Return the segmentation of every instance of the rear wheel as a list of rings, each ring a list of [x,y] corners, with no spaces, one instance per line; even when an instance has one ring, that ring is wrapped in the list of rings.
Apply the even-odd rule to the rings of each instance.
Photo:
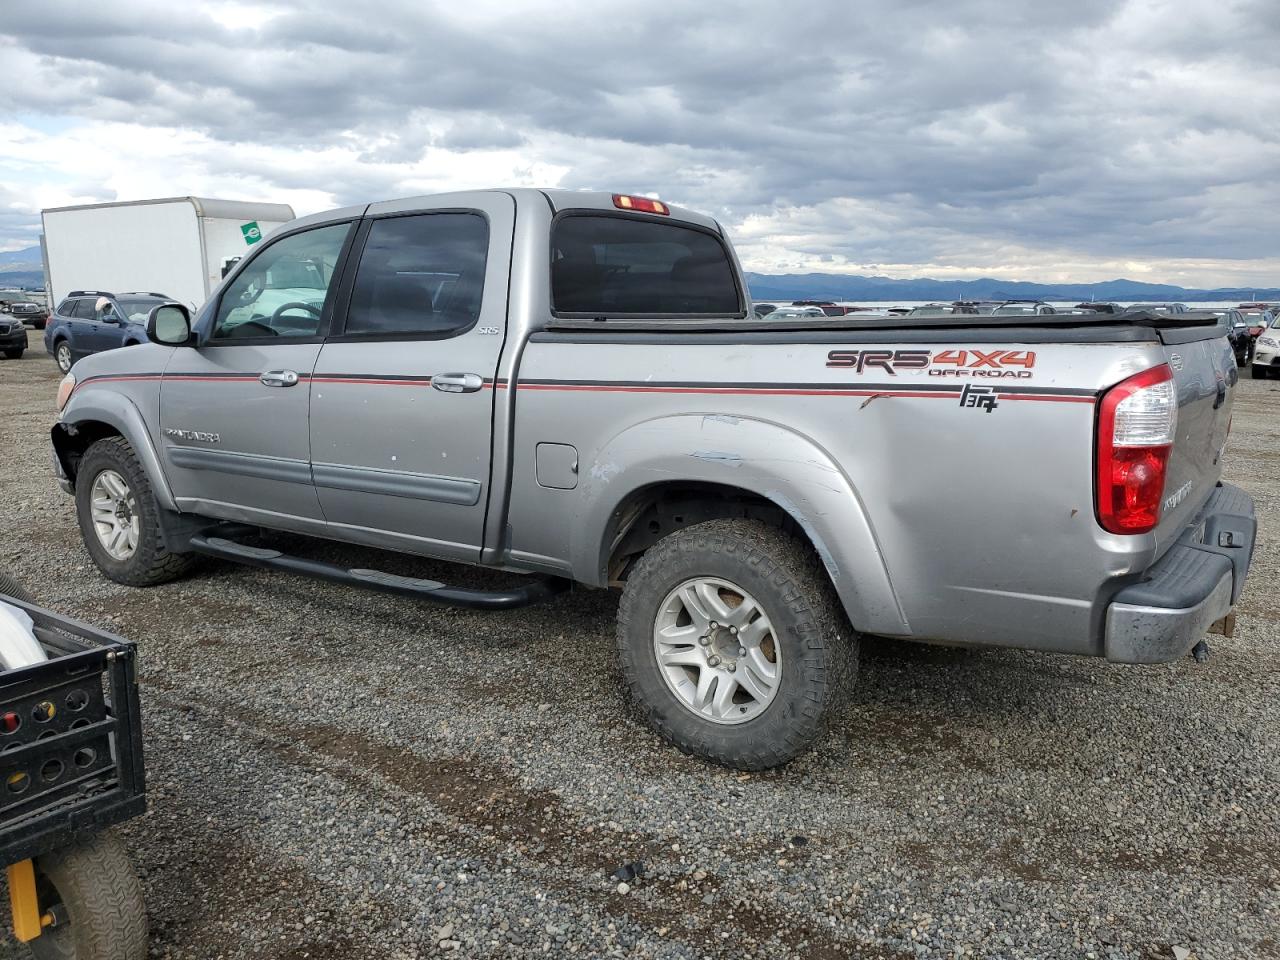
[[[109,830],[86,842],[57,850],[35,859],[36,887],[41,913],[52,913],[56,922],[27,944],[35,960],[144,960],[147,950],[147,923],[142,888],[123,843]]]
[[[803,751],[817,736],[839,689],[856,667],[857,641],[842,612],[825,572],[808,545],[766,524],[744,520],[720,520],[699,524],[674,533],[650,549],[630,572],[619,609],[618,642],[623,676],[634,703],[649,724],[683,751],[740,769],[756,770],[782,765]]]
[[[93,561],[104,574],[114,581],[131,586],[151,586],[178,578],[195,564],[195,555],[171,553],[166,547],[160,524],[160,508],[155,499],[149,479],[132,448],[124,438],[116,436],[97,441],[88,448],[80,463],[76,479],[77,516],[83,540]]]
[[[54,356],[59,369],[64,372],[69,372],[73,364],[73,360],[70,345],[65,339],[57,342],[55,346]]]

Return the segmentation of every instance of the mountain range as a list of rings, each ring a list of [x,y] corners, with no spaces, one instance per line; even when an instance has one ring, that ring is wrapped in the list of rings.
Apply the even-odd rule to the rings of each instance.
[[[909,279],[824,273],[772,275],[747,272],[746,278],[754,300],[822,299],[844,301],[928,301],[1038,299],[1049,301],[1084,300],[1117,301],[1181,301],[1280,300],[1280,288],[1227,288],[1201,289],[1120,279],[1091,283],[1069,283],[1049,284],[988,278],[958,281],[923,278]]]
[[[987,278],[974,280],[898,279],[887,277],[821,273],[773,275],[748,272],[746,276],[753,300],[821,299],[843,301],[930,301],[1018,299],[1132,301],[1213,301],[1246,300],[1280,301],[1280,288],[1228,288],[1200,289],[1119,279],[1094,283],[1048,284]],[[42,287],[43,277],[39,246],[0,253],[0,285]]]

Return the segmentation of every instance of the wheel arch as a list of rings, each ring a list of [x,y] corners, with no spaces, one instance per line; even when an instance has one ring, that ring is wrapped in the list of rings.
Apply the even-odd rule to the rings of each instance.
[[[121,394],[105,391],[91,391],[91,397],[83,399],[74,396],[61,418],[51,430],[51,440],[54,452],[65,475],[74,487],[80,459],[91,444],[106,437],[121,436],[132,446],[149,478],[156,498],[161,507],[178,512],[155,446],[141,414],[131,400]]]
[[[625,576],[627,568],[654,542],[682,527],[712,519],[743,517],[763,520],[805,540],[820,558],[855,629],[866,632],[910,634],[865,510],[848,477],[820,446],[785,425],[739,417],[680,415],[637,424],[612,438],[582,470],[584,502],[583,514],[573,519],[573,565],[579,579],[603,586]]]

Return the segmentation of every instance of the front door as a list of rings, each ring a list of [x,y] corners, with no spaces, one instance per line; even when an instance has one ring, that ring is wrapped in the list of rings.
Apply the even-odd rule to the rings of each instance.
[[[346,310],[341,312],[316,364],[311,389],[311,439],[313,474],[323,512],[333,531],[344,538],[454,559],[478,560],[488,494],[494,381],[505,329],[514,201],[509,195],[485,192],[438,197],[425,210],[419,200],[371,206],[356,247],[361,251]]]
[[[300,530],[314,529],[323,519],[311,479],[308,426],[309,382],[333,309],[333,282],[352,224],[339,223],[291,234],[266,245],[223,292],[209,329],[199,347],[174,350],[161,387],[161,426],[165,464],[175,497],[181,509],[213,516]]]

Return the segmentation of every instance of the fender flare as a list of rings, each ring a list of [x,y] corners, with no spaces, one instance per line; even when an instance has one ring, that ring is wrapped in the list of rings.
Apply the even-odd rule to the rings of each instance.
[[[128,397],[111,391],[95,390],[83,395],[74,395],[51,432],[54,450],[67,477],[73,477],[67,455],[68,439],[78,426],[93,423],[105,424],[125,438],[133,448],[149,477],[156,498],[161,507],[174,512],[178,511],[154,443],[139,410]]]
[[[910,631],[865,507],[848,476],[821,446],[787,426],[770,421],[734,416],[686,414],[652,419],[624,429],[583,461],[580,477],[583,511],[574,521],[570,545],[572,566],[578,579],[601,586],[606,585],[610,532],[616,512],[645,487],[702,481],[737,488],[769,500],[788,514],[807,535],[827,570],[855,630],[909,636]]]

